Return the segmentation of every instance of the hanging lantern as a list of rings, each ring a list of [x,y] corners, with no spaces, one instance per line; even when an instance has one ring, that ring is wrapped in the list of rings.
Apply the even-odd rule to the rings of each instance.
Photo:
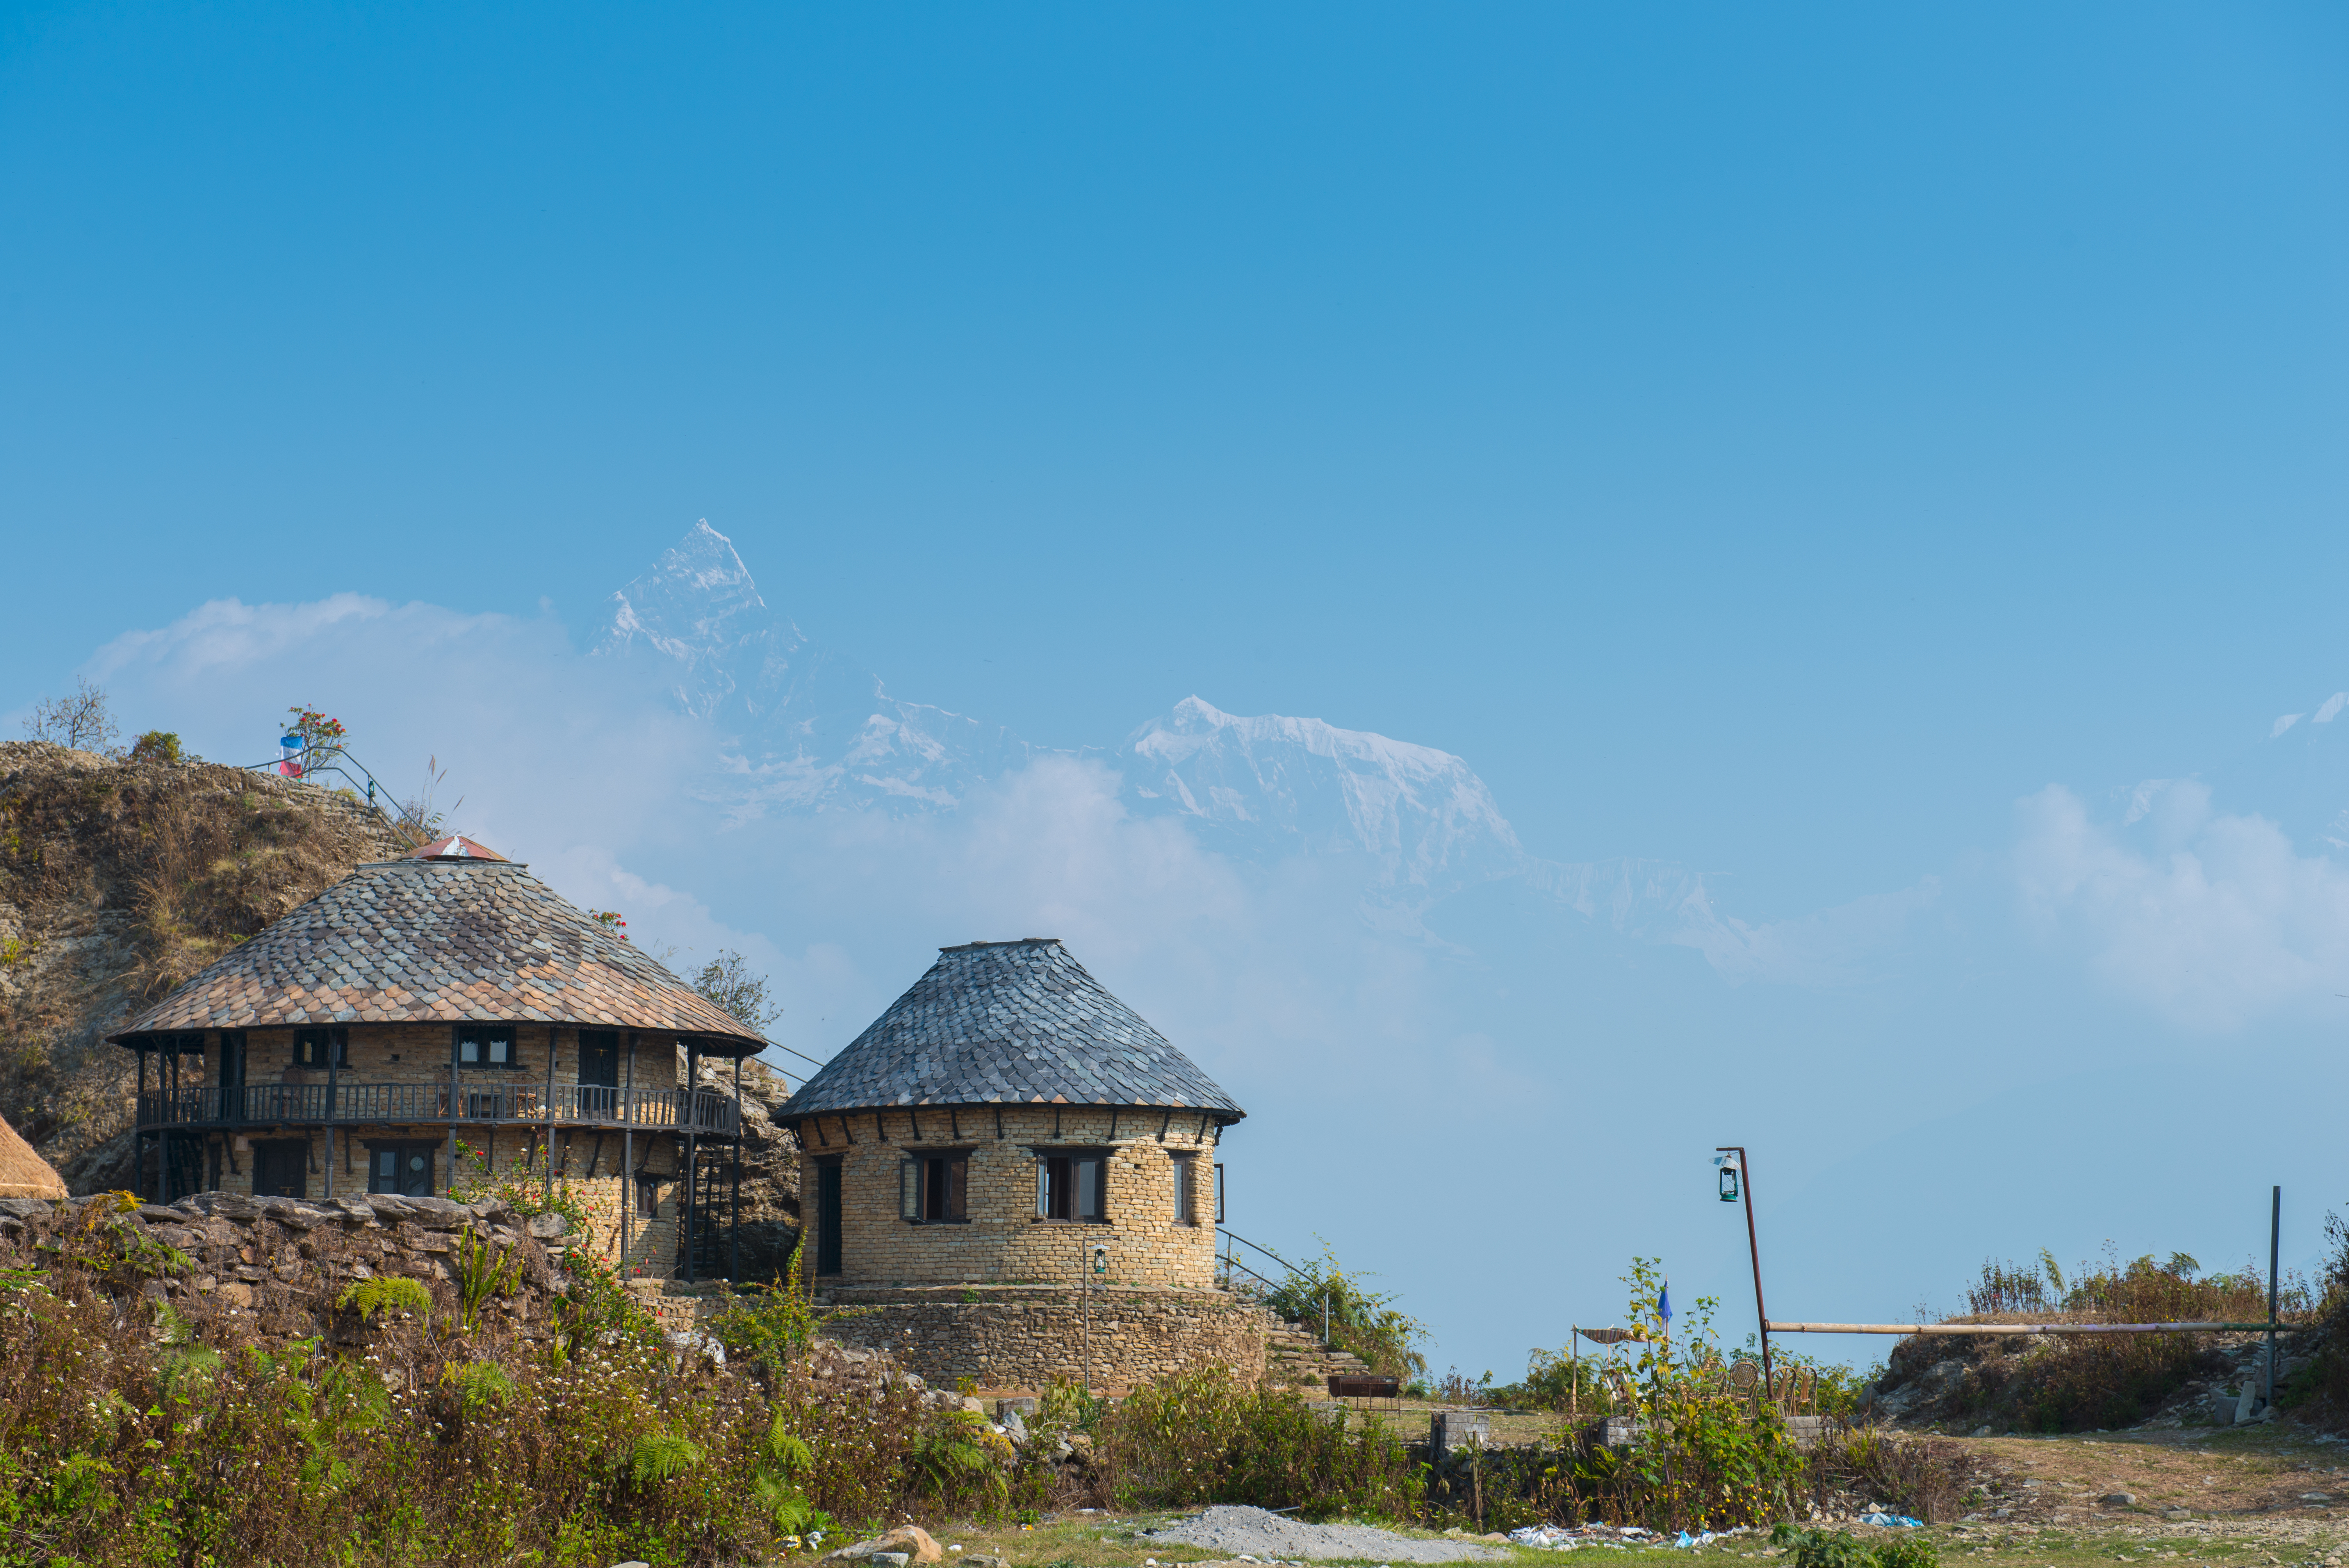
[[[1719,1201],[1731,1203],[1738,1202],[1741,1197],[1738,1168],[1733,1159],[1726,1156],[1716,1157],[1714,1163],[1719,1169]]]
[[[1106,1246],[1096,1244],[1092,1250],[1092,1264],[1093,1273],[1097,1274],[1106,1274]]]

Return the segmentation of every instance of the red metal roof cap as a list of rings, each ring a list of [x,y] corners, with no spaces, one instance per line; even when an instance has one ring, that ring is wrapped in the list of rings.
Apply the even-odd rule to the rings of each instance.
[[[474,841],[460,835],[451,835],[429,842],[412,851],[407,858],[431,860],[450,860],[473,859],[504,862],[506,858]]]

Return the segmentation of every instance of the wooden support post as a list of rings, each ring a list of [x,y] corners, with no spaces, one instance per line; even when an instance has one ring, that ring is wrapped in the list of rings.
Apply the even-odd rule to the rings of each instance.
[[[147,1135],[141,1124],[148,1121],[146,1099],[147,1088],[147,1048],[143,1042],[134,1047],[137,1058],[138,1078],[134,1124],[135,1190],[143,1202],[147,1196],[146,1153]]]
[[[558,1033],[555,1026],[551,1023],[548,1026],[547,1057],[543,1109],[545,1130],[543,1143],[544,1162],[543,1181],[543,1201],[551,1206],[554,1180],[552,1160],[552,1137],[554,1121],[554,1076]]]
[[[347,1030],[336,1028],[327,1031],[328,1078],[326,1087],[326,1119],[327,1146],[324,1174],[324,1197],[330,1200],[334,1197],[334,1140],[337,1111],[338,1067],[347,1037]]]
[[[740,1280],[740,1223],[743,1120],[742,1110],[742,1059],[738,1056],[735,1061],[734,1085],[736,1125],[734,1132],[729,1277],[737,1284]]]
[[[460,1088],[459,1068],[459,1045],[461,1025],[451,1024],[449,1086],[446,1109],[449,1127],[447,1158],[447,1191],[452,1193],[456,1184],[457,1139],[457,1123]]]
[[[621,1274],[626,1277],[631,1240],[635,1189],[634,1176],[628,1171],[632,1161],[632,1139],[636,1112],[634,1098],[634,1077],[637,1043],[636,1032],[629,1031],[626,1087],[621,1097],[624,1138],[621,1206]]]
[[[686,1200],[684,1246],[686,1284],[697,1283],[698,1161],[697,1119],[695,1112],[698,1059],[698,1048],[689,1041],[687,1046],[686,1087],[683,1100],[683,1118],[686,1129],[685,1144]]]

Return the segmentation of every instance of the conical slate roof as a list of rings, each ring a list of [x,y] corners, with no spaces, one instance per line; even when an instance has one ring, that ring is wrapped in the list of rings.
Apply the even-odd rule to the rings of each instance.
[[[1237,1120],[1247,1113],[1154,1028],[1102,987],[1055,938],[945,947],[932,968],[851,1044],[812,1077],[776,1114],[778,1119],[895,1106],[1045,1103],[1122,1107],[1171,1107],[1215,1112],[1220,1121]]]
[[[506,1022],[645,1029],[692,1038],[713,1055],[748,1056],[761,1048],[763,1039],[684,985],[657,962],[559,896],[520,864],[492,858],[412,858],[367,864],[214,962],[109,1038],[120,1043],[154,1033],[210,1028],[445,1021]]]

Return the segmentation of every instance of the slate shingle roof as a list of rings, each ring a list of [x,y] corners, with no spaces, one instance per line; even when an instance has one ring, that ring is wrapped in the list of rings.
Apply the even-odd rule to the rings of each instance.
[[[646,1029],[690,1036],[719,1055],[751,1054],[762,1044],[757,1036],[685,985],[658,963],[554,893],[521,865],[497,859],[409,859],[365,865],[208,966],[109,1038],[119,1042],[153,1032],[294,1025],[489,1021]]]
[[[779,1119],[905,1105],[1058,1103],[1132,1107],[1176,1107],[1217,1112],[1220,1120],[1237,1120],[1247,1114],[1175,1047],[1104,988],[1054,938],[947,947],[928,972],[775,1113]]]

